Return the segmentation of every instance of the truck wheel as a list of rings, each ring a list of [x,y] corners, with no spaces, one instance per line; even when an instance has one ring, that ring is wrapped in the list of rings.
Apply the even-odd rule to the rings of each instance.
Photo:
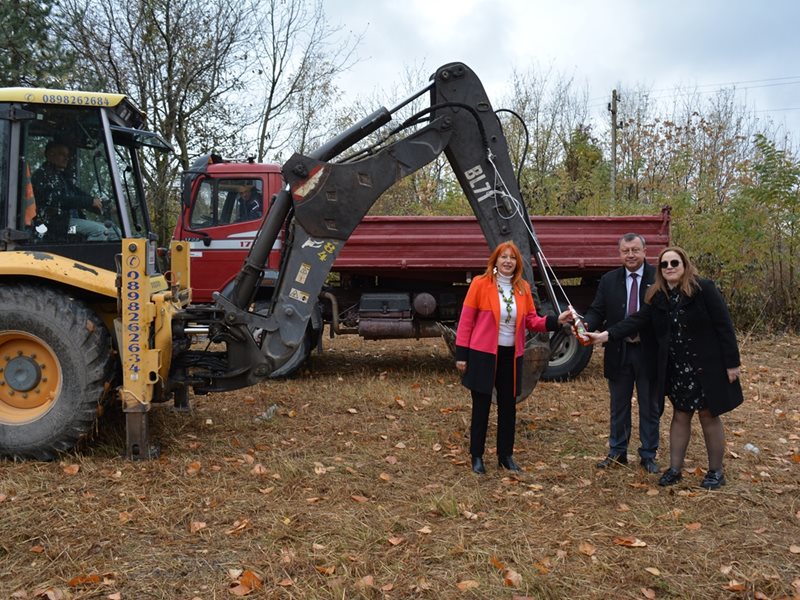
[[[576,377],[588,364],[592,356],[593,346],[582,346],[573,335],[567,335],[554,349],[547,367],[540,378],[545,381],[567,381]]]
[[[113,376],[113,363],[110,336],[102,321],[82,303],[61,293],[43,287],[31,285],[0,286],[0,455],[51,461],[59,453],[70,449],[92,432],[105,391],[105,384]]]

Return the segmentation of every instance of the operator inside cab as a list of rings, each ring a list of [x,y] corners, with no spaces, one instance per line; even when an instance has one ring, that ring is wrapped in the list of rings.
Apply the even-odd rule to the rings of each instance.
[[[31,179],[37,206],[38,217],[35,229],[38,235],[53,240],[66,241],[69,235],[77,235],[87,242],[98,241],[106,241],[120,238],[106,224],[87,218],[87,210],[100,215],[103,207],[101,198],[94,197],[76,185],[68,175],[67,170],[70,162],[71,152],[67,142],[59,140],[51,140],[45,147],[43,163],[34,173]]]

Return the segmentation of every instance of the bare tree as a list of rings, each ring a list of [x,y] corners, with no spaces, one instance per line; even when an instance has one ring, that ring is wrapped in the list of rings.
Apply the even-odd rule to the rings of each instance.
[[[331,26],[326,19],[321,0],[254,0],[253,12],[256,16],[251,42],[251,65],[249,86],[255,93],[253,122],[257,129],[256,156],[259,161],[279,152],[294,141],[294,148],[300,151],[310,147],[330,130],[326,124],[331,115],[329,108],[339,94],[334,82],[335,77],[354,63],[353,52],[360,40],[357,36],[344,35],[340,27]]]
[[[754,152],[753,136],[756,132],[752,116],[736,102],[733,90],[721,90],[710,98],[703,99],[699,93],[690,91],[678,94],[671,109],[659,104],[648,91],[638,90],[624,94],[626,101],[619,105],[623,127],[618,136],[619,178],[624,198],[635,205],[657,205],[677,199],[687,202],[697,212],[727,203],[746,175],[746,167]]]
[[[573,78],[532,66],[523,72],[515,71],[512,76],[512,93],[506,103],[527,125],[528,139],[516,119],[504,119],[512,159],[519,162],[524,160],[521,187],[530,208],[535,212],[547,212],[552,207],[555,194],[554,174],[564,158],[564,150],[569,144],[573,132],[588,122],[588,101],[586,88],[579,88]],[[522,157],[528,142],[527,156]]]
[[[237,3],[194,0],[63,0],[63,11],[72,19],[62,38],[69,39],[81,58],[80,85],[124,93],[134,99],[150,118],[150,127],[162,134],[175,148],[177,156],[159,154],[152,157],[153,163],[147,171],[149,199],[155,228],[162,241],[169,238],[179,204],[175,199],[175,186],[180,170],[189,166],[190,156],[198,151],[232,144],[238,130],[229,126],[238,119],[238,107],[227,102],[229,95],[241,86],[244,68],[241,60],[247,50],[248,30],[247,12]]]

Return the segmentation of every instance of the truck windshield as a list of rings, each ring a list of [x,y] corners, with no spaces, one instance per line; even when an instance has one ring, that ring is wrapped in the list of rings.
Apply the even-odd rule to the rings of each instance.
[[[263,207],[263,182],[259,179],[206,179],[201,182],[191,214],[190,225],[193,229],[199,229],[221,225],[227,225],[261,218]]]
[[[121,173],[126,166],[120,165],[119,152],[110,153],[98,109],[57,106],[27,105],[31,118],[25,120],[20,139],[20,164],[18,202],[18,229],[30,231],[32,243],[88,243],[118,240],[122,237],[122,222],[113,179],[110,158],[116,156]]]

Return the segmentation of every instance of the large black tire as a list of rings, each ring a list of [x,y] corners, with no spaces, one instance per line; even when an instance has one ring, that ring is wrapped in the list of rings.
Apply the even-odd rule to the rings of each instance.
[[[554,350],[551,356],[547,367],[540,377],[545,381],[567,381],[575,378],[589,364],[593,351],[593,346],[582,346],[574,335],[566,335],[563,340]]]
[[[71,449],[93,431],[106,391],[106,384],[113,376],[113,357],[109,332],[97,315],[82,303],[62,293],[37,285],[1,285],[0,290],[0,443],[0,455],[51,461],[60,453]]]

